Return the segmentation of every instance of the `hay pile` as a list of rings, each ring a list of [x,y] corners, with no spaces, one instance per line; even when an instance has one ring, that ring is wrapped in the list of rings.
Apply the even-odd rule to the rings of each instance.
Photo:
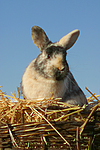
[[[86,89],[90,92],[91,96],[91,97],[87,98],[89,103],[89,106],[85,106],[81,107],[69,105],[65,104],[66,103],[59,102],[59,99],[54,99],[53,96],[49,99],[33,100],[21,99],[20,96],[20,92],[18,88],[18,95],[16,98],[16,94],[9,96],[4,93],[0,90],[0,146],[2,149],[5,148],[9,148],[14,150],[17,149],[27,149],[31,150],[35,149],[40,150],[56,150],[60,149],[65,150],[90,150],[88,149],[95,150],[99,150],[100,148],[100,104],[99,95],[92,94],[86,87]],[[89,109],[86,108],[88,107]]]

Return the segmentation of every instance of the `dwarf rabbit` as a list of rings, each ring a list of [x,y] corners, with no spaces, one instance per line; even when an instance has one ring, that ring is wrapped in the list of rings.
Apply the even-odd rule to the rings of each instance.
[[[73,45],[76,41],[78,37],[80,32],[77,29],[73,31],[66,35],[57,42],[56,43],[52,43],[47,36],[43,29],[37,26],[33,26],[31,30],[33,42],[39,48],[41,52],[38,56],[38,57],[33,60],[32,61],[28,66],[25,71],[22,77],[21,86],[21,90],[23,94],[28,99],[33,99],[50,98],[53,93],[53,98],[62,98],[61,101],[69,104],[83,106],[81,105],[87,104],[87,100],[84,94],[78,85],[69,69],[68,62],[67,64],[66,57],[67,53],[66,51],[73,46]]]

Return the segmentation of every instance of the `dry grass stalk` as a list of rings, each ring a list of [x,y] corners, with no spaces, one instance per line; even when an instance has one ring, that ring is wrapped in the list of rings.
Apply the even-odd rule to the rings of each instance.
[[[42,141],[47,148],[48,143],[50,144],[47,139],[49,138],[54,143],[59,141],[59,146],[63,148],[66,147],[71,150],[73,140],[76,141],[76,150],[80,150],[81,145],[80,140],[81,142],[80,136],[80,134],[82,139],[83,133],[85,136],[85,131],[87,132],[85,128],[88,128],[88,124],[91,124],[91,120],[93,115],[96,111],[100,111],[100,101],[98,98],[100,95],[95,95],[86,88],[92,96],[88,98],[89,105],[90,109],[89,112],[85,110],[86,106],[81,107],[69,105],[65,104],[66,103],[59,102],[60,98],[54,99],[53,96],[49,99],[40,99],[36,100],[36,99],[32,100],[22,99],[20,97],[20,92],[18,87],[18,97],[16,97],[16,93],[11,96],[9,96],[4,93],[0,90],[0,129],[1,134],[5,135],[9,133],[13,146],[19,149],[22,144],[21,144],[16,141],[16,137],[13,133],[13,132],[17,134],[17,138],[23,138],[28,139],[23,141],[28,145],[24,147],[30,147],[32,144],[35,149],[35,142],[30,143],[32,136],[36,139],[33,140],[36,140],[37,136],[38,135],[42,136]],[[54,144],[55,149],[58,146]],[[98,131],[100,123],[97,127]],[[89,139],[87,135],[87,140],[85,139],[86,141]],[[62,138],[63,142],[60,142],[61,140]],[[11,127],[9,125],[10,123]],[[28,140],[29,142],[26,141]],[[86,145],[82,146],[83,147]]]

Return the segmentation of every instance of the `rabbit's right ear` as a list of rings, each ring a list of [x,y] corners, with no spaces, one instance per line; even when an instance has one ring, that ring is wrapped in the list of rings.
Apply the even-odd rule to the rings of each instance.
[[[43,29],[37,26],[33,26],[31,30],[32,38],[34,43],[40,50],[41,52],[45,46],[47,46],[50,41],[49,40],[46,34]]]

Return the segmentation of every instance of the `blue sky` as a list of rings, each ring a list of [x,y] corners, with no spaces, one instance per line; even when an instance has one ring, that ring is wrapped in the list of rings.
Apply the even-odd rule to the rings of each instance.
[[[71,72],[72,72],[76,80],[86,95],[89,96],[91,95],[84,89],[86,85],[94,94],[99,94],[100,84],[100,0],[59,0],[28,0],[30,1],[24,0],[16,0],[18,1],[10,0],[0,0],[0,84],[4,87],[1,89],[7,93],[7,94],[11,95],[11,91],[13,94],[20,85],[21,79],[25,69],[30,62],[40,53],[39,49],[33,44],[31,36],[31,26],[37,25],[43,28],[46,32],[50,40],[54,42],[59,40],[62,37],[71,31],[75,29],[80,29],[80,35],[75,45],[68,51],[67,60],[69,64]]]

